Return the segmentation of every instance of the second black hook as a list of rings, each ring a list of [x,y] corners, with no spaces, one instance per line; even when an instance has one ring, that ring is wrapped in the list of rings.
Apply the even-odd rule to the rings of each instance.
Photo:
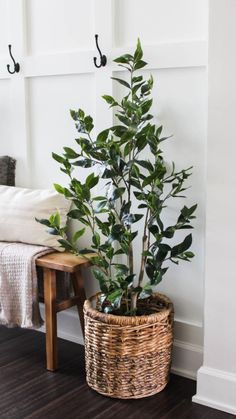
[[[12,54],[11,49],[11,45],[8,45],[9,51],[9,53],[12,59],[14,67],[14,70],[12,71],[10,70],[10,66],[8,63],[7,68],[7,69],[10,74],[18,73],[20,70],[20,64],[17,62],[15,60]]]
[[[97,68],[104,67],[106,65],[107,61],[107,57],[101,53],[101,51],[98,44],[98,34],[96,34],[95,37],[96,46],[98,50],[100,57],[100,64],[97,64],[97,57],[94,57],[94,63]]]

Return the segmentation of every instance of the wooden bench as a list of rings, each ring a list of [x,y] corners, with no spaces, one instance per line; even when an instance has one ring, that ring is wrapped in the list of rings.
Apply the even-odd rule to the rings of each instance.
[[[59,252],[55,252],[36,259],[36,265],[43,269],[44,292],[45,314],[46,336],[46,363],[48,371],[55,371],[57,368],[57,313],[76,305],[77,307],[83,334],[84,334],[84,326],[83,305],[86,298],[84,288],[84,283],[81,268],[86,268],[92,265],[91,263],[85,259],[74,255],[68,252],[61,253]],[[57,303],[56,298],[56,271],[70,272],[75,296]]]

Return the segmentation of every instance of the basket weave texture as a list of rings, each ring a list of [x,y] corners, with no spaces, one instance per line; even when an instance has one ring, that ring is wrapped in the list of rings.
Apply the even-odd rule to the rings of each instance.
[[[164,295],[156,293],[148,301],[149,309],[153,310],[153,314],[129,317],[102,313],[92,307],[92,299],[86,301],[84,305],[85,323],[85,354],[87,383],[91,388],[104,395],[116,398],[127,399],[135,399],[153,395],[161,391],[168,383],[171,361],[173,338],[173,306],[170,300]]]

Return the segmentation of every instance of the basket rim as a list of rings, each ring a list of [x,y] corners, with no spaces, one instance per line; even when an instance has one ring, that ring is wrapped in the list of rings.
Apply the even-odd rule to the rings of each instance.
[[[152,296],[157,297],[165,304],[165,308],[158,312],[150,314],[139,316],[120,316],[112,314],[108,314],[100,312],[96,309],[92,307],[92,302],[100,293],[94,295],[85,301],[84,306],[84,314],[89,317],[93,319],[102,323],[114,325],[123,326],[147,325],[153,324],[165,319],[173,313],[173,304],[171,300],[167,296],[163,294],[158,292],[159,293],[153,293]]]

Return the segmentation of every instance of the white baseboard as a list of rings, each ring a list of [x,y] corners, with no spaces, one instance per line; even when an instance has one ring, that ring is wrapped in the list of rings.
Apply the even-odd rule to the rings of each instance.
[[[201,346],[194,344],[178,340],[174,340],[173,350],[172,369],[171,367],[172,372],[178,375],[188,378],[196,380],[197,372],[201,366],[203,362],[203,350]]]
[[[203,329],[201,324],[188,322],[183,320],[175,319],[174,326],[174,343],[173,347],[172,372],[178,375],[183,376],[187,378],[196,379],[196,375],[198,370],[201,366],[203,362]]]
[[[176,374],[187,378],[196,379],[197,370],[201,367],[203,355],[202,344],[202,325],[176,319],[174,329],[175,340],[174,341],[173,351],[172,372]],[[84,344],[77,311],[73,310],[68,310],[58,314],[58,337],[80,344]],[[40,308],[43,318],[44,316],[44,307],[42,304]],[[40,331],[45,332],[45,328],[43,326]]]
[[[228,372],[203,366],[199,370],[197,376],[197,394],[192,398],[193,402],[204,405],[236,415],[236,375]]]
[[[77,310],[71,309],[57,314],[57,336],[60,338],[79,344],[83,345],[84,343]],[[43,318],[44,318],[44,305],[40,303],[40,311]],[[45,325],[38,330],[45,333]]]

